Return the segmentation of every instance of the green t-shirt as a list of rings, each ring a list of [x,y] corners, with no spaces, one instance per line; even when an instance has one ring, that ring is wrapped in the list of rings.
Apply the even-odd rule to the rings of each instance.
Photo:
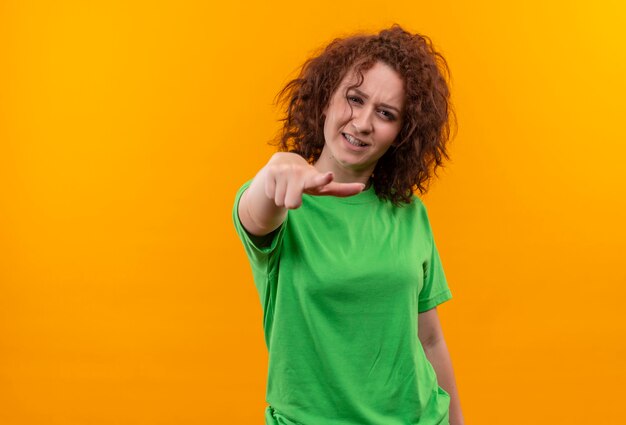
[[[263,324],[269,356],[265,419],[267,425],[448,425],[450,396],[438,385],[435,371],[426,357],[418,336],[418,313],[426,311],[451,298],[424,204],[415,195],[411,204],[400,207],[379,199],[372,188],[348,198],[304,195],[301,208],[288,211],[287,218],[280,227],[262,242],[248,234],[242,226],[237,213],[239,200],[249,181],[238,190],[233,211],[234,223],[251,265],[255,284],[263,311]]]

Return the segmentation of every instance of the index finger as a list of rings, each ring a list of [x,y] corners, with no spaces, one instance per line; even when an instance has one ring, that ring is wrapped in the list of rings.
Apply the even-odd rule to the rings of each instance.
[[[366,186],[362,183],[341,183],[333,181],[320,188],[316,190],[311,194],[323,196],[328,196],[347,197],[355,195],[363,191]]]

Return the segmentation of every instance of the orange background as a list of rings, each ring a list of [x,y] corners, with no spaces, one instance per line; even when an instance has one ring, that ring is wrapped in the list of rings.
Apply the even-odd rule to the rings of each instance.
[[[395,23],[430,36],[449,62],[460,131],[450,146],[452,160],[424,198],[454,299],[438,308],[456,372],[466,424],[620,424],[626,353],[625,193],[624,100],[626,96],[625,5],[617,1],[577,1],[506,3],[494,0],[430,2],[400,1],[228,2],[180,1],[79,1],[33,2],[4,0],[0,10],[0,424],[263,424],[267,352],[263,341],[260,305],[243,250],[231,224],[231,209],[236,189],[268,160],[279,114],[271,100],[308,55],[334,37],[361,29],[374,30]]]

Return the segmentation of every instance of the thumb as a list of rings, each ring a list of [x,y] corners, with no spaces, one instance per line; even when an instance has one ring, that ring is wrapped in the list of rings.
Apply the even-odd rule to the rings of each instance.
[[[321,173],[317,172],[311,178],[306,181],[304,189],[320,189],[329,183],[334,179],[334,174],[330,171],[325,173]]]

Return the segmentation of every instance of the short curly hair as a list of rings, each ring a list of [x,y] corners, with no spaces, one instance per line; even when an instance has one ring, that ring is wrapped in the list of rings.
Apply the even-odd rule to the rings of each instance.
[[[443,158],[450,159],[446,146],[450,138],[450,118],[457,120],[450,101],[450,93],[446,79],[450,80],[450,72],[445,58],[434,49],[431,39],[424,35],[412,34],[396,24],[374,35],[360,34],[335,39],[317,55],[309,59],[302,65],[298,77],[288,82],[276,96],[276,103],[284,106],[285,114],[281,120],[283,124],[275,140],[280,150],[299,154],[311,163],[317,161],[324,145],[324,110],[348,70],[354,70],[359,79],[354,88],[363,83],[363,72],[371,68],[376,62],[381,61],[393,68],[403,79],[405,92],[405,105],[402,121],[402,127],[395,142],[376,164],[372,178],[375,191],[379,198],[389,200],[394,204],[410,203],[414,192],[426,193],[437,168],[443,166]]]

